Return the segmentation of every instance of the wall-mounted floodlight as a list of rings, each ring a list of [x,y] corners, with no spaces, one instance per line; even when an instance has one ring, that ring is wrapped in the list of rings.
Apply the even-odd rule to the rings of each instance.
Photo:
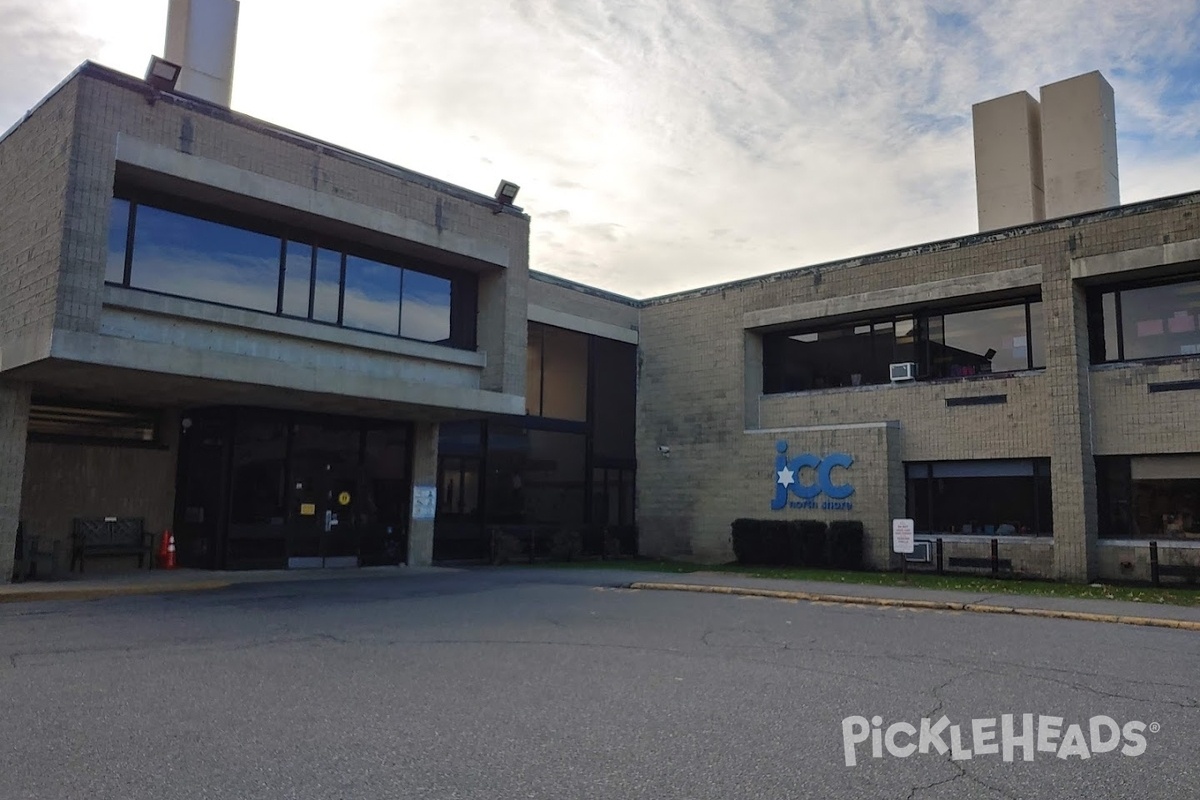
[[[181,71],[181,66],[165,60],[157,56],[152,56],[146,71],[145,80],[151,87],[159,91],[173,91],[175,87]]]
[[[520,187],[516,184],[506,180],[501,180],[494,196],[498,206],[493,213],[499,213],[504,206],[511,206],[514,202]]]

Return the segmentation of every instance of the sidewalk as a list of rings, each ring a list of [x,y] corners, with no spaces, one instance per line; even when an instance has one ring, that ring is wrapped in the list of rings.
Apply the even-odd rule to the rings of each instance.
[[[945,590],[804,580],[764,579],[722,573],[697,572],[668,575],[647,572],[642,579],[630,583],[631,588],[685,591],[696,591],[861,605],[1033,616],[1145,625],[1200,631],[1200,607],[1120,601],[1037,596],[1014,593],[987,594]]]
[[[51,581],[35,581],[0,585],[0,603],[51,600],[85,600],[119,596],[219,590],[236,585],[371,578],[390,578],[456,572],[451,568],[429,567],[386,566],[336,569],[232,571],[217,571],[186,569],[168,570],[143,570],[81,576],[73,574]]]

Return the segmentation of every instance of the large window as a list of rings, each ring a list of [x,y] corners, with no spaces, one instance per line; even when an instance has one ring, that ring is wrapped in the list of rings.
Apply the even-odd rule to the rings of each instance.
[[[1052,503],[1048,459],[966,460],[906,463],[907,508],[918,532],[928,534],[961,534],[991,536],[1052,535]]]
[[[469,349],[475,348],[476,287],[473,276],[423,264],[416,268],[383,254],[362,253],[353,244],[318,241],[311,234],[256,220],[233,218],[224,212],[153,196],[115,197],[111,206],[105,276],[107,283],[379,333]]]
[[[1088,306],[1092,361],[1096,363],[1200,355],[1200,279],[1151,285],[1130,285],[1122,287],[1096,289],[1090,292]]]
[[[1099,528],[1100,537],[1122,539],[1127,538],[1200,539],[1200,455],[1096,457]]]
[[[1032,300],[979,307],[937,309],[877,319],[859,320],[828,326],[815,326],[769,333],[763,336],[763,391],[767,394],[886,383],[890,380],[890,363],[916,362],[918,376],[931,379],[954,378],[1041,368],[1045,366],[1043,309],[1040,301]]]
[[[589,344],[588,335],[530,322],[528,341],[526,402],[527,414],[566,420],[583,421],[587,419]]]

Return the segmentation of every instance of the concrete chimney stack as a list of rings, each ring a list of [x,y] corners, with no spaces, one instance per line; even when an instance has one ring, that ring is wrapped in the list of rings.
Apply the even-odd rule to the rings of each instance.
[[[170,0],[169,4],[164,58],[183,67],[176,85],[178,91],[227,107],[231,99],[239,9],[239,0]]]
[[[1025,91],[972,105],[979,230],[992,230],[1045,219],[1040,108],[1038,102]]]
[[[979,229],[985,231],[1116,206],[1120,204],[1113,88],[1097,71],[1041,87],[1040,103],[1024,91],[976,104],[972,108]]]
[[[1046,213],[1050,217],[1067,216],[1120,205],[1114,95],[1112,87],[1097,70],[1089,73],[1041,87],[1042,136],[1045,182]]]

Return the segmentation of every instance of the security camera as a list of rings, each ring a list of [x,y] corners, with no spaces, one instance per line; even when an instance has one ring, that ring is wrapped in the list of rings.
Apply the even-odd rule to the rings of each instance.
[[[658,449],[659,453],[665,456],[669,456],[670,452],[670,446],[660,445],[659,444]]]

